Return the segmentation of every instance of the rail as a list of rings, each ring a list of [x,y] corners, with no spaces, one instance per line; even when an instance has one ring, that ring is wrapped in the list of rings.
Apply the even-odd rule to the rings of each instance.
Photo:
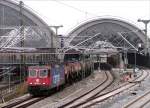
[[[149,102],[150,104],[150,91],[148,91],[142,95],[138,97],[126,104],[123,108],[144,108]]]
[[[110,72],[106,71],[108,72],[105,72],[106,76],[106,79],[101,83],[96,86],[97,87],[91,88],[93,89],[89,91],[84,93],[85,94],[81,95],[78,97],[72,100],[71,100],[68,102],[61,104],[57,105],[58,108],[63,108],[68,107],[66,108],[73,107],[78,107],[78,104],[79,106],[82,102],[83,103],[89,99],[95,96],[104,90],[112,83],[114,79]],[[55,105],[54,106],[55,108]]]
[[[99,103],[106,100],[111,97],[116,95],[124,91],[125,90],[126,90],[135,86],[139,84],[137,83],[127,83],[122,86],[109,92],[102,95],[97,96],[89,100],[83,104],[79,106],[81,107],[78,108],[85,108],[90,107],[96,104],[97,103]],[[139,77],[136,79],[134,80],[136,81],[140,81],[146,78],[147,78],[147,77],[149,73],[145,71],[141,73],[144,73]]]

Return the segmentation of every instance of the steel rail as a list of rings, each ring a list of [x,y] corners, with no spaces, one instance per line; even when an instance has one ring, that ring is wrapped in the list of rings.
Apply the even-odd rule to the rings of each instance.
[[[46,98],[47,97],[43,97],[35,98],[31,96],[28,97],[24,99],[13,103],[2,107],[3,108],[25,108],[31,106],[31,105],[40,101]]]
[[[82,104],[82,106],[80,105],[82,108],[85,108],[90,107],[97,103],[101,102],[108,99],[109,98],[118,94],[122,92],[127,89],[131,88],[137,85],[137,83],[128,83],[118,88],[106,93],[102,95],[100,95],[96,97],[95,97],[92,99],[87,101],[86,103]],[[141,77],[139,77],[134,80],[137,81],[141,80],[141,81],[147,77],[148,77],[148,73],[149,74],[147,71],[145,76],[144,76],[142,71],[142,75],[139,76]],[[140,79],[141,78],[143,79]]]
[[[28,97],[24,99],[10,104],[2,107],[3,108],[11,108],[15,106],[28,100],[32,99],[32,97]]]
[[[137,106],[140,108],[144,108],[144,106],[150,102],[150,98],[149,96],[147,100],[146,98],[149,94],[150,97],[150,91],[149,91],[147,92],[141,96],[132,101],[123,107],[124,108],[129,108],[136,105]],[[141,105],[137,102],[141,101],[142,102]],[[144,99],[144,101],[141,100]]]
[[[32,98],[32,100],[27,100],[30,102],[26,102],[26,101],[12,108],[26,108],[34,104],[35,103],[36,103],[46,98],[47,97],[41,97],[39,98]]]
[[[91,98],[95,96],[104,90],[110,85],[111,85],[111,84],[113,81],[114,79],[112,75],[111,74],[112,80],[112,81],[110,81],[108,85],[107,85],[99,91],[97,93],[93,93],[94,91],[100,88],[107,83],[107,82],[110,78],[110,77],[107,72],[105,72],[106,76],[106,79],[101,83],[94,88],[88,92],[87,92],[82,95],[81,95],[78,97],[58,107],[59,108],[63,108],[67,107],[68,108],[68,106],[75,108],[76,107],[82,103],[83,103]],[[81,102],[75,105],[73,105],[73,104],[83,98],[89,96],[87,95],[92,94],[92,96],[90,96]]]

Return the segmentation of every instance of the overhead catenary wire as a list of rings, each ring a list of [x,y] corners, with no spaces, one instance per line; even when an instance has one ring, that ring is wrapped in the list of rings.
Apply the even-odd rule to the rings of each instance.
[[[90,35],[82,35],[81,37],[81,35],[71,35],[71,37],[70,36],[66,37],[64,35],[64,38],[71,38],[73,41],[74,38],[79,38],[77,37],[82,38],[86,38],[90,37],[88,38],[92,37],[92,35],[88,36]],[[122,34],[129,33],[136,33],[141,31],[143,30],[137,30],[133,31],[134,30],[126,32],[122,31],[120,32],[116,32],[118,35],[118,33]],[[72,36],[75,37],[72,39]],[[102,35],[102,34],[101,33],[101,35]],[[93,34],[93,36],[94,36],[94,35]],[[61,38],[62,38],[62,37],[61,36]]]
[[[87,16],[87,14],[89,15],[96,16],[100,16],[95,14],[94,14],[90,12],[82,10],[78,8],[71,5],[65,3],[58,0],[52,0],[60,4],[64,5],[77,11],[83,13]]]
[[[67,4],[58,0],[52,0],[60,4],[62,4],[66,6],[74,9],[80,12],[87,14],[93,14],[80,9],[73,6]],[[50,0],[46,0],[48,1]]]

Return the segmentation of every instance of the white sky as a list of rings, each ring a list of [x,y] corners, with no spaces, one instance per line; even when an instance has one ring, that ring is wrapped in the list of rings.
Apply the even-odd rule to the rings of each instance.
[[[137,19],[141,18],[142,19],[150,19],[150,0],[115,0],[96,0],[92,1],[88,0],[77,1],[73,0],[69,1],[70,0],[23,0],[26,5],[34,10],[44,21],[48,23],[48,25],[63,25],[64,27],[59,29],[59,34],[66,34],[74,27],[78,24],[82,23],[82,22],[95,17],[108,16],[114,16],[116,17],[125,19],[127,21],[131,22],[135,24],[139,27],[143,29],[144,29],[144,24],[137,22]],[[150,31],[150,23],[149,26],[148,30]],[[150,36],[150,32],[148,32],[149,34]]]

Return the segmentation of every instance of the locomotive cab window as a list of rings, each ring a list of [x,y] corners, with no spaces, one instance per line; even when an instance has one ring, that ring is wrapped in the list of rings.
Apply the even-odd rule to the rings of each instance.
[[[30,71],[29,69],[29,77],[36,77],[37,75],[36,70],[31,69]]]
[[[39,73],[39,76],[43,78],[43,77],[47,77],[48,75],[48,70],[46,69],[41,69]]]

